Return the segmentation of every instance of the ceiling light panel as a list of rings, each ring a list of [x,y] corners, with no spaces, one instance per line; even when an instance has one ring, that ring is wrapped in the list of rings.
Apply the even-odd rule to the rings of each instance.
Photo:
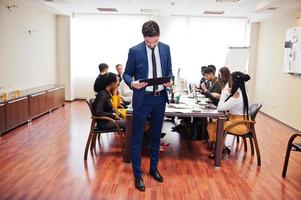
[[[119,11],[115,8],[97,8],[98,11],[103,12],[117,12]]]
[[[208,15],[222,15],[226,12],[225,11],[219,10],[206,10],[202,13]]]

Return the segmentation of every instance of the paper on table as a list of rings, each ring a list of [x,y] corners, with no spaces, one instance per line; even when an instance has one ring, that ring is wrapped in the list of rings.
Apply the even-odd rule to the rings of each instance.
[[[202,100],[197,104],[202,105],[206,105],[209,104],[205,101]]]
[[[192,109],[180,109],[167,107],[166,110],[166,112],[181,113],[192,113]]]
[[[191,109],[195,108],[195,105],[191,105],[181,104],[169,104],[168,106],[169,108],[184,109]]]
[[[202,112],[204,110],[201,108],[196,108],[192,109],[192,112]]]
[[[192,113],[192,109],[183,109],[182,108],[181,113]]]

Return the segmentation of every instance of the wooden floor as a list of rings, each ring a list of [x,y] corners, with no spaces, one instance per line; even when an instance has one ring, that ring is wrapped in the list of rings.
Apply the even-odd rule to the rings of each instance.
[[[0,137],[0,199],[124,199],[186,199],[190,200],[195,199],[301,199],[301,153],[292,153],[286,180],[281,177],[285,151],[288,139],[294,132],[286,127],[261,114],[257,118],[256,126],[262,158],[262,167],[257,167],[256,157],[251,157],[250,150],[245,154],[242,146],[233,145],[230,157],[223,160],[221,168],[213,168],[213,161],[206,158],[209,153],[205,144],[200,141],[190,141],[186,136],[170,131],[171,122],[165,122],[164,130],[167,134],[163,141],[171,144],[170,148],[160,156],[159,170],[165,178],[165,183],[158,183],[147,176],[149,161],[145,152],[142,165],[146,187],[146,192],[139,192],[134,188],[131,165],[122,162],[119,138],[111,134],[103,135],[100,141],[101,148],[97,147],[94,157],[89,154],[87,164],[83,160],[83,154],[90,123],[90,116],[88,108],[84,101],[76,101],[34,120],[31,124],[22,126]]]

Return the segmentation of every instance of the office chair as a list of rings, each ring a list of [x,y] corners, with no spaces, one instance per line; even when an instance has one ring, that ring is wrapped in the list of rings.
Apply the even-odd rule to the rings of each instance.
[[[293,151],[301,152],[301,143],[293,143],[293,142],[297,137],[301,137],[301,134],[295,134],[291,136],[288,142],[286,153],[283,169],[282,173],[282,177],[285,178],[286,176],[287,169],[290,155],[290,152]]]
[[[113,132],[118,133],[119,136],[120,134],[121,142],[122,153],[124,156],[125,150],[125,145],[124,141],[125,137],[125,130],[121,129],[115,121],[115,120],[109,117],[101,116],[96,116],[93,109],[93,106],[92,106],[95,100],[94,98],[87,98],[86,101],[90,109],[92,122],[91,120],[90,130],[88,138],[85,149],[84,156],[84,160],[87,160],[87,157],[89,146],[91,151],[95,147],[97,136],[100,137],[100,134]],[[97,120],[102,120],[109,121],[113,123],[115,127],[111,129],[100,129],[95,125],[97,124]]]

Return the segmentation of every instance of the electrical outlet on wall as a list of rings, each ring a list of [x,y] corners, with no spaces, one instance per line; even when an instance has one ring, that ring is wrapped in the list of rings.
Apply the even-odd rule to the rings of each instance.
[[[270,105],[272,106],[272,109],[275,109],[275,104]]]

